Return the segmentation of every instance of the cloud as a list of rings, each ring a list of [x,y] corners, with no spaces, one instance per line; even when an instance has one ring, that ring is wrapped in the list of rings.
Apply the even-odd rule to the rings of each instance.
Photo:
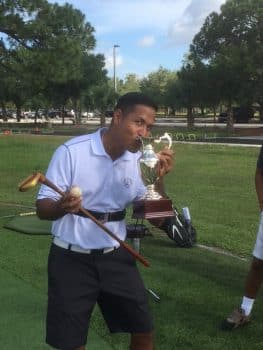
[[[49,2],[72,3],[75,8],[79,8],[85,15],[87,20],[95,29],[95,36],[97,43],[95,51],[104,54],[106,63],[106,68],[110,76],[112,76],[113,64],[113,45],[118,44],[121,48],[116,50],[116,64],[118,76],[123,76],[128,72],[135,72],[141,76],[157,69],[160,65],[172,69],[179,69],[184,56],[187,52],[190,44],[194,37],[200,30],[205,19],[211,12],[220,10],[220,6],[228,0],[91,0],[87,1],[79,0],[49,0]],[[151,48],[154,44],[155,53],[153,56]],[[136,62],[133,60],[136,56]]]
[[[216,11],[217,13],[220,9],[220,7],[226,0],[192,0],[185,9],[182,16],[170,24],[167,31],[168,38],[168,42],[172,45],[178,45],[189,42],[189,45],[194,36],[201,28],[204,22],[206,17],[212,12]]]
[[[155,43],[155,38],[152,34],[151,36],[149,35],[150,36],[145,36],[141,39],[138,41],[138,45],[141,47],[150,47],[154,45]]]
[[[154,28],[158,30],[167,28],[167,25],[173,18],[182,14],[185,8],[190,2],[190,0],[109,0],[98,0],[94,1],[90,0],[89,4],[85,2],[82,3],[82,10],[86,8],[85,13],[87,14],[87,18],[92,24],[96,24],[96,32],[99,36],[102,30],[103,34],[107,31],[110,33],[117,33],[121,30],[130,31]],[[89,6],[93,8],[93,12],[88,10]],[[97,27],[98,23],[103,25],[103,27]],[[96,17],[93,17],[93,13],[96,13]],[[94,10],[95,6],[97,10]]]
[[[140,32],[140,34],[148,32],[155,36],[159,35],[167,37],[167,41],[171,44],[183,43],[187,44],[200,29],[207,15],[214,11],[218,11],[220,7],[227,0],[124,0],[91,0],[87,1],[79,0],[68,0],[70,2],[74,2],[74,6],[80,8],[86,15],[86,19],[93,25],[96,30],[96,36],[100,37],[106,34],[118,36],[123,33],[131,33]],[[61,2],[65,2],[66,0],[55,0]]]

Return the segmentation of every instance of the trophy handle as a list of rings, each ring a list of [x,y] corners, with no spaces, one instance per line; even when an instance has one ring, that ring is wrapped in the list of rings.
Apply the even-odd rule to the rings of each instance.
[[[165,132],[163,136],[159,137],[159,139],[153,141],[156,143],[160,143],[162,140],[167,139],[168,141],[168,149],[170,149],[172,145],[172,139],[170,135],[166,132]]]

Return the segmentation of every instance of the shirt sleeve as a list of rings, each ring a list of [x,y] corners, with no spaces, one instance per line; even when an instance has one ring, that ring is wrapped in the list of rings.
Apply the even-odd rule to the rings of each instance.
[[[257,168],[261,169],[262,171],[263,169],[263,146],[262,146],[258,157],[257,164]]]
[[[72,167],[71,164],[71,160],[70,153],[68,149],[65,145],[60,145],[54,153],[48,167],[46,174],[46,178],[56,185],[59,189],[65,192],[71,188],[71,177],[72,179],[71,171]],[[56,200],[58,200],[61,196],[56,192],[52,189],[45,185],[41,185],[37,198],[37,199],[50,198]]]

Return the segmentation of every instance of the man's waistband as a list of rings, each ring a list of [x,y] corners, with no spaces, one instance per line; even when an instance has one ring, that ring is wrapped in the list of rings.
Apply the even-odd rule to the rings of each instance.
[[[111,212],[105,213],[89,210],[87,209],[88,212],[98,220],[102,222],[103,223],[113,221],[120,221],[124,219],[126,214],[126,210],[125,209],[121,211]],[[82,212],[80,212],[76,214],[83,217],[88,217]]]
[[[54,244],[59,247],[67,250],[84,254],[91,254],[96,255],[105,254],[113,251],[114,250],[118,249],[120,247],[111,247],[99,249],[85,249],[80,247],[80,246],[72,244],[70,244],[54,236],[53,243]]]

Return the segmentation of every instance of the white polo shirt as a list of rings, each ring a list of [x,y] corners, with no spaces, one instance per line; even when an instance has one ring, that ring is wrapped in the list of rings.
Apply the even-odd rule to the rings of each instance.
[[[145,187],[142,181],[138,165],[138,160],[141,155],[141,152],[133,153],[127,151],[119,158],[113,161],[106,152],[102,143],[101,134],[106,129],[100,129],[94,133],[73,138],[57,148],[51,160],[47,170],[46,177],[63,191],[68,191],[74,185],[81,187],[83,197],[82,206],[87,209],[100,212],[110,212],[121,211],[131,204],[134,200],[142,197],[145,192]],[[98,249],[107,247],[118,246],[119,244],[88,218],[84,218],[80,216],[72,214],[68,214],[57,220],[53,221],[52,226],[52,234],[66,242],[77,245],[86,249]],[[123,241],[126,236],[126,227],[125,220],[114,222],[107,222],[105,225]],[[45,185],[41,185],[37,199],[49,198],[57,200],[61,197],[58,194]]]

